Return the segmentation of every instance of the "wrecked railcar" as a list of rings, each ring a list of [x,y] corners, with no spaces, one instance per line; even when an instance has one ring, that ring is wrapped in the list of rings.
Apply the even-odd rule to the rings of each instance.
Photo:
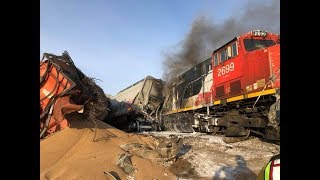
[[[108,116],[110,101],[105,95],[103,90],[95,83],[93,78],[88,77],[76,67],[73,61],[66,50],[61,56],[48,53],[44,53],[41,61],[40,62],[40,139],[44,138],[69,126],[68,118],[66,118],[66,114],[77,112],[81,113],[89,120],[97,121],[105,119]]]
[[[113,99],[111,99],[110,113],[108,117],[105,121],[109,124],[122,130],[128,131],[130,132],[134,131],[138,132],[142,131],[159,130],[160,128],[160,111],[162,107],[165,97],[163,91],[165,83],[161,79],[157,79],[151,76],[148,76],[143,79],[124,89],[115,95]]]

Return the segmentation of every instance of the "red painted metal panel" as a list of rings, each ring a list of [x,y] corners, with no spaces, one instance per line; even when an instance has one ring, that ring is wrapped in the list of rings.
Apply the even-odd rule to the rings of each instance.
[[[200,93],[199,92],[199,96],[198,94],[196,101],[195,99],[195,106],[202,105],[200,104],[204,105],[209,104],[211,105],[212,104],[214,95],[212,91],[208,91],[210,92]]]
[[[236,57],[237,58],[230,59],[222,63],[214,68],[214,86],[218,86],[222,84],[223,83],[230,81],[243,75],[243,63],[242,58]]]
[[[274,81],[272,83],[272,87],[275,88],[280,88],[280,44],[278,44],[278,45],[270,47],[269,48],[269,57],[270,61],[271,73],[274,78]]]
[[[280,66],[280,45],[278,45],[249,52],[245,50],[243,40],[253,38],[252,32],[249,32],[236,38],[237,40],[238,52],[237,56],[222,63],[213,68],[213,85],[212,89],[214,96],[214,100],[219,100],[228,98],[242,94],[252,93],[262,90],[268,82],[272,74],[276,74]],[[273,40],[274,42],[278,42],[279,36],[276,34],[268,33],[267,37],[253,37],[257,39],[263,40],[261,39]],[[267,89],[280,86],[280,82],[278,78],[272,85],[266,86],[266,90]],[[235,86],[238,90],[236,93],[232,92],[232,87],[234,90]],[[220,48],[216,53],[220,53],[224,48]],[[231,42],[223,47],[226,47],[233,42]],[[214,64],[214,58],[212,58],[212,64]]]
[[[40,77],[44,76],[47,68],[49,69],[47,74],[45,78],[45,82],[43,86],[40,89],[40,110],[41,112],[48,107],[49,102],[53,99],[50,97],[54,97],[62,93],[70,90],[72,86],[71,82],[69,82],[65,76],[59,71],[58,71],[56,67],[51,64],[49,64],[49,61],[43,61],[45,62],[40,62]]]
[[[251,91],[247,90],[247,93],[250,93],[260,91],[264,88],[265,84],[268,82],[270,75],[270,69],[268,57],[268,48],[263,48],[265,49],[256,50],[252,52],[245,54],[246,73],[245,71],[245,73],[247,77],[244,79],[244,86],[252,86],[252,87]]]

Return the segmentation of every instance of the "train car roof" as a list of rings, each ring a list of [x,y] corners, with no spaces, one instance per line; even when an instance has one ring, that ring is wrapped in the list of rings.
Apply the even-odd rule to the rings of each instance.
[[[131,85],[122,90],[117,93],[118,94],[130,88],[143,81],[146,79],[152,79],[156,80],[160,80],[162,79],[157,79],[149,75],[147,76],[146,77]]]

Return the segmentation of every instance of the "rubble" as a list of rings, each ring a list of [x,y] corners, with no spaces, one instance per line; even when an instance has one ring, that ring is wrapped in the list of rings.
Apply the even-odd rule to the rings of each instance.
[[[230,180],[237,179],[256,179],[259,172],[272,156],[280,153],[280,145],[262,141],[259,138],[251,137],[244,141],[229,143],[224,143],[224,136],[214,135],[210,135],[202,133],[184,133],[162,132],[150,132],[144,133],[152,136],[155,138],[168,138],[173,135],[177,136],[183,139],[184,144],[187,144],[192,147],[180,158],[176,162],[172,163],[162,164],[166,167],[169,168],[172,173],[181,179],[226,179]]]
[[[124,153],[123,155],[122,153],[119,159],[116,164],[123,169],[125,173],[129,174],[133,174],[135,171],[136,170],[132,164],[131,159],[132,155]]]
[[[169,139],[163,140],[157,140],[156,138],[155,144],[155,148],[153,149],[150,147],[142,144],[136,143],[125,144],[120,146],[122,149],[131,154],[158,162],[175,160],[185,154],[191,147],[187,145],[183,144],[183,140],[182,139],[175,136],[174,136]]]

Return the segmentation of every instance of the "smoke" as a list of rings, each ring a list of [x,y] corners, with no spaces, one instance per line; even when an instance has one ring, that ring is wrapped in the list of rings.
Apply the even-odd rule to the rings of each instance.
[[[163,77],[170,85],[176,77],[211,56],[212,51],[231,40],[237,36],[255,29],[264,30],[275,33],[280,33],[280,0],[268,1],[262,5],[261,1],[258,2],[249,0],[245,6],[247,9],[240,9],[241,14],[235,14],[222,23],[216,23],[205,16],[200,16],[196,17],[192,24],[191,29],[184,39],[181,44],[178,45],[179,48],[173,52],[164,53],[165,59],[163,63],[164,71]]]

